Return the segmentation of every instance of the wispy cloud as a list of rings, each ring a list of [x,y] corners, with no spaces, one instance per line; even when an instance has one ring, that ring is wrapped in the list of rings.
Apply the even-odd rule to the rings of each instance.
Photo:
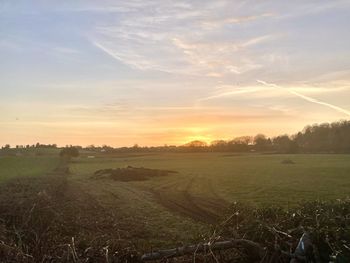
[[[265,13],[261,14],[248,16],[230,17],[226,18],[219,18],[211,20],[205,20],[200,22],[203,27],[204,28],[210,30],[216,29],[225,26],[235,24],[241,24],[245,23],[250,22],[264,18],[270,18],[274,16],[272,13]]]
[[[230,1],[226,0],[213,2],[209,1],[192,2],[182,1],[133,1],[121,2],[111,5],[111,9],[118,13],[118,18],[97,25],[90,35],[90,40],[99,48],[126,65],[139,70],[151,70],[179,74],[220,78],[238,75],[247,75],[252,76],[258,72],[265,74],[271,72],[291,69],[297,61],[290,59],[289,43],[284,42],[276,43],[284,39],[288,39],[287,35],[294,33],[276,25],[277,18],[287,18],[292,19],[296,16],[305,16],[309,14],[314,14],[347,4],[343,1],[335,1],[331,3],[317,3],[315,8],[315,2],[292,4],[286,3],[282,5],[274,1],[256,4],[253,9],[248,9],[249,1]],[[101,6],[96,6],[96,12],[100,12]],[[285,48],[275,48],[284,44],[287,44]],[[274,26],[264,27],[263,23]],[[93,10],[92,6],[88,7]]]
[[[254,93],[264,91],[271,89],[272,88],[260,87],[245,87],[241,88],[237,87],[232,90],[232,87],[230,91],[228,91],[220,92],[216,94],[198,99],[198,102],[205,101],[222,98],[227,97],[231,97],[237,95],[252,93]]]
[[[283,90],[300,98],[301,98],[306,101],[320,105],[330,108],[344,114],[348,116],[350,116],[350,111],[336,105],[331,104],[314,98],[304,95],[294,90],[288,89],[289,88],[284,88],[280,86],[273,83],[268,83],[264,81],[260,80],[257,80],[257,82],[263,85],[268,87],[272,87],[276,89]]]
[[[238,14],[229,16],[224,15],[230,3],[224,0],[223,4],[213,4],[209,2],[204,2],[199,5],[194,3],[182,2],[177,3],[158,1],[150,2],[146,1],[143,7],[140,1],[130,9],[129,3],[119,4],[123,7],[117,22],[96,26],[94,34],[90,35],[91,42],[97,47],[119,61],[134,68],[141,70],[156,70],[171,73],[197,76],[220,77],[226,75],[243,74],[263,67],[255,58],[252,49],[264,42],[274,40],[274,35],[257,35],[234,39],[227,39],[227,32],[223,29],[218,29],[203,27],[204,24],[216,27],[220,24],[242,24],[262,18],[270,18],[272,14],[258,11],[254,14],[243,16]]]
[[[321,1],[317,0],[304,1],[204,0],[139,0],[117,1],[112,0],[42,1],[17,1],[5,0],[0,3],[1,20],[0,27],[1,114],[0,120],[12,122],[0,131],[0,137],[4,143],[18,143],[29,135],[36,142],[39,134],[49,133],[53,140],[61,140],[65,145],[73,132],[79,144],[84,136],[86,143],[152,143],[143,139],[146,133],[155,144],[172,141],[171,136],[187,137],[189,130],[194,137],[202,135],[215,138],[261,132],[269,135],[295,131],[304,125],[313,122],[332,121],[344,116],[349,117],[350,68],[348,23],[350,2],[346,0]],[[280,85],[263,82],[257,83],[256,79],[269,80]],[[44,123],[49,123],[43,132]]]

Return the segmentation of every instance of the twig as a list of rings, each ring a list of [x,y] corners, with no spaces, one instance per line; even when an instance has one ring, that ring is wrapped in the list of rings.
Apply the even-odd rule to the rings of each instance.
[[[74,262],[78,262],[78,255],[77,255],[75,246],[74,237],[72,237],[72,244],[71,248]]]
[[[287,233],[284,232],[276,229],[275,227],[270,228],[275,232],[279,234],[281,234],[288,237],[288,238],[292,238],[292,236]]]
[[[108,256],[109,253],[108,246],[107,246],[102,249],[106,251],[105,252],[106,263],[109,263],[109,254]]]

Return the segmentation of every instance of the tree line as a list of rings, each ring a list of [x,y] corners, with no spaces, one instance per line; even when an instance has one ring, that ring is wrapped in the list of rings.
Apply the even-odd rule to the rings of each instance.
[[[296,134],[290,136],[285,134],[273,137],[268,137],[263,134],[258,134],[254,136],[243,136],[237,137],[231,140],[215,140],[209,144],[203,141],[196,140],[180,146],[171,146],[141,147],[136,144],[131,147],[126,147],[114,148],[106,145],[98,147],[92,145],[85,148],[94,151],[100,151],[108,153],[123,152],[197,152],[259,152],[282,153],[350,153],[350,121],[337,121],[339,122],[316,124],[307,126],[301,131]]]
[[[350,121],[344,120],[339,122],[316,124],[307,126],[301,131],[293,135],[281,135],[274,137],[268,137],[263,134],[258,134],[254,136],[243,136],[237,137],[231,140],[215,140],[209,144],[203,141],[195,140],[180,146],[167,145],[151,147],[141,147],[136,144],[131,147],[123,147],[115,148],[107,145],[99,146],[90,145],[86,147],[78,146],[73,147],[79,150],[86,150],[96,152],[112,153],[133,152],[259,152],[282,153],[350,153]],[[38,143],[36,145],[28,146],[18,146],[15,148],[56,148],[57,144],[47,145]],[[2,149],[9,149],[10,145],[6,144]],[[70,149],[65,151],[72,151],[72,146],[65,146]]]

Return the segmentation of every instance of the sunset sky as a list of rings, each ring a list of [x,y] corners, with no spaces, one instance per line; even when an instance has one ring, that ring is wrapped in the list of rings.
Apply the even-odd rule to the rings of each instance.
[[[107,144],[114,146],[180,144],[197,139],[208,141],[262,133],[271,136],[287,133],[291,135],[309,124],[336,121],[350,118],[350,1],[252,1],[218,0],[172,1],[168,0],[88,1],[28,1],[0,0],[0,145],[44,143],[95,145]]]

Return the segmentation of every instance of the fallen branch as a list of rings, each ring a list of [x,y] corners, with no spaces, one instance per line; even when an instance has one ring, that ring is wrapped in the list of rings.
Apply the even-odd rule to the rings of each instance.
[[[201,243],[201,244],[185,246],[166,250],[161,250],[145,254],[141,257],[141,261],[149,261],[162,259],[167,258],[171,258],[198,253],[211,251],[222,250],[233,248],[240,248],[247,249],[250,255],[255,258],[260,259],[264,256],[265,250],[258,244],[252,241],[243,239],[233,239],[226,241],[219,241],[211,243]]]
[[[3,253],[7,254],[6,253],[7,251],[8,255],[10,253],[14,253],[18,256],[21,256],[25,258],[33,258],[33,256],[22,252],[22,251],[15,247],[10,246],[6,244],[2,241],[0,241],[0,254]]]

